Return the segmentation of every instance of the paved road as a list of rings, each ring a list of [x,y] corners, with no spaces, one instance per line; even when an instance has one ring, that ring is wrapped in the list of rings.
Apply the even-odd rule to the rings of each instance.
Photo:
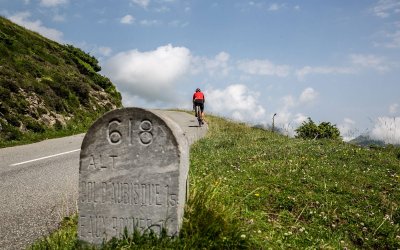
[[[76,211],[76,203],[78,195],[78,183],[79,153],[84,134],[48,140],[33,144],[2,149],[0,151],[0,249],[23,249],[37,239],[46,235],[57,227],[62,218]],[[190,144],[204,136],[207,130],[207,126],[201,128],[197,127],[197,121],[194,116],[181,112],[155,110],[154,112],[168,117],[180,125],[188,139]]]

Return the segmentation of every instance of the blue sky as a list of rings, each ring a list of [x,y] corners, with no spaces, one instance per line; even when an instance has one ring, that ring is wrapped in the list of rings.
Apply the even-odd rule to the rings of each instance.
[[[61,43],[72,44],[97,57],[102,67],[102,74],[108,76],[122,93],[124,105],[150,108],[167,107],[190,108],[192,92],[198,86],[206,93],[206,111],[254,124],[271,124],[273,114],[277,113],[275,123],[290,135],[309,116],[316,122],[328,121],[337,125],[346,139],[368,132],[374,138],[383,139],[390,143],[400,143],[400,0],[343,0],[327,1],[305,0],[301,1],[193,0],[0,0],[0,14],[19,24]]]

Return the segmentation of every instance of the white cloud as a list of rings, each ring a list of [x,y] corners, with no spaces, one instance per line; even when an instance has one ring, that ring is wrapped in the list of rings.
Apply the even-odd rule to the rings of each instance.
[[[307,121],[308,117],[305,115],[301,113],[297,113],[299,114],[296,114],[294,119],[292,120],[297,124],[301,124],[306,121]]]
[[[386,48],[400,48],[400,30],[398,30],[393,33],[390,33],[385,36],[389,39],[389,41],[383,44]]]
[[[228,74],[230,70],[229,62],[230,56],[229,54],[223,51],[219,53],[213,58],[203,57],[193,57],[192,60],[192,66],[191,71],[193,74],[206,73],[210,75],[214,75],[219,74],[224,75],[224,76]]]
[[[297,107],[300,105],[309,104],[313,102],[318,97],[319,93],[309,86],[308,88],[304,89],[298,98],[295,97],[291,95],[287,95],[283,97],[282,98],[282,107],[279,112],[288,112],[288,110],[292,108]]]
[[[296,133],[295,129],[308,119],[308,117],[302,113],[296,113],[294,116],[290,111],[283,108],[277,112],[277,114],[275,118],[275,127],[277,127],[283,134],[288,136],[290,137],[294,137]]]
[[[41,5],[45,7],[55,7],[63,4],[67,4],[68,2],[68,0],[41,0],[40,2],[40,6]]]
[[[313,88],[309,87],[302,92],[299,98],[300,103],[309,103],[315,100],[317,97],[319,93],[314,90]]]
[[[63,33],[55,29],[45,27],[40,20],[33,21],[29,20],[30,16],[31,16],[30,12],[19,12],[14,15],[10,16],[9,17],[10,20],[30,30],[37,32],[42,35],[50,39],[54,40],[58,42],[62,42]]]
[[[170,45],[165,46],[159,47],[155,50],[146,52],[141,52],[137,50],[133,50],[119,53],[107,60],[103,68],[106,73],[115,84],[120,91],[130,95],[139,97],[148,101],[174,101],[174,97],[173,93],[177,80],[189,71],[191,56],[190,51],[184,47],[174,47]]]
[[[356,71],[352,68],[346,67],[326,67],[322,66],[316,67],[306,66],[296,71],[296,76],[297,76],[299,80],[304,80],[305,77],[310,74],[350,74],[355,72]]]
[[[155,12],[164,13],[171,11],[171,9],[170,8],[165,6],[160,6],[162,7],[157,8],[154,10]]]
[[[286,65],[276,65],[271,62],[268,60],[245,60],[243,61],[239,61],[238,64],[238,69],[246,73],[253,75],[267,75],[272,76],[285,77],[289,75],[290,66]]]
[[[210,112],[216,112],[225,115],[227,115],[237,120],[244,121],[261,121],[265,119],[265,109],[260,105],[258,101],[259,93],[249,90],[246,85],[242,84],[235,84],[231,85],[224,89],[212,89],[205,92],[206,98],[206,105],[209,105]]]
[[[230,55],[228,53],[224,52],[221,52],[217,55],[216,55],[215,59],[220,62],[226,62],[230,59]]]
[[[131,15],[126,15],[120,19],[120,22],[123,24],[132,24],[135,20],[135,18]]]
[[[156,26],[161,24],[161,21],[157,20],[150,20],[144,19],[146,20],[141,20],[140,23],[141,25],[146,26]]]
[[[397,103],[393,103],[395,104],[390,105],[389,109],[389,113],[391,114],[395,114],[397,113],[399,109],[399,104]]]
[[[270,5],[268,9],[270,11],[277,11],[283,8],[284,7],[286,6],[284,4],[280,4],[274,3]]]
[[[53,17],[53,21],[58,22],[64,22],[66,20],[65,15],[55,14]]]
[[[190,24],[187,22],[183,22],[179,20],[175,20],[168,23],[168,25],[172,27],[181,28],[187,27]]]
[[[356,122],[349,118],[345,118],[342,123],[337,126],[344,141],[349,141],[353,139],[357,136],[355,126]]]
[[[108,47],[99,47],[98,50],[99,54],[103,56],[110,56],[112,52],[112,49]]]
[[[281,128],[282,132],[286,135],[293,137],[295,134],[295,129],[305,121],[309,117],[302,113],[295,113],[293,116],[292,110],[298,106],[311,103],[318,97],[319,93],[312,88],[308,87],[302,91],[298,98],[291,95],[287,95],[281,98],[281,107],[276,111],[277,115],[275,120],[277,125],[277,127]]]
[[[296,101],[294,97],[291,95],[287,95],[282,98],[283,104],[283,109],[287,110],[288,109],[295,106],[296,105]]]
[[[144,8],[147,8],[150,3],[150,0],[132,0],[132,2]]]
[[[374,127],[370,134],[371,138],[377,140],[381,140],[388,144],[400,144],[400,117],[379,117],[375,123]]]
[[[397,64],[389,61],[384,57],[368,54],[351,54],[349,57],[351,65],[352,66],[344,67],[316,66],[317,67],[306,66],[296,71],[296,75],[299,80],[304,80],[306,76],[313,74],[326,74],[324,75],[333,74],[354,74],[363,69],[372,69],[382,73],[389,71],[394,68]],[[400,45],[400,33],[399,35],[399,47]]]
[[[399,13],[400,9],[400,2],[397,0],[379,0],[378,2],[372,9],[373,14],[381,18],[386,18],[394,14],[395,14]]]
[[[283,125],[283,130],[284,134],[290,137],[294,137],[296,134],[296,133],[295,129],[301,125],[304,122],[308,120],[308,116],[305,115],[301,113],[297,113],[294,117],[293,119],[291,118],[291,114],[289,112],[288,114],[288,118],[292,119],[292,121],[291,122],[287,122],[284,124]]]
[[[379,72],[384,72],[389,71],[392,67],[391,63],[387,61],[384,57],[377,56],[369,54],[368,55],[362,54],[352,54],[350,56],[352,63],[356,66],[360,66],[360,67],[373,69]]]

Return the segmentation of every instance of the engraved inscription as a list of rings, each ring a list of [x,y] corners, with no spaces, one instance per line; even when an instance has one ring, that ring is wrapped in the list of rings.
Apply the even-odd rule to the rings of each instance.
[[[106,220],[107,218],[103,216],[93,215],[87,215],[85,216],[80,216],[80,229],[81,227],[80,233],[81,237],[84,233],[86,233],[85,237],[96,238],[101,238],[105,236],[106,232]]]
[[[151,131],[153,126],[152,125],[151,121],[147,120],[145,120],[141,122],[140,129],[143,131]]]
[[[148,145],[152,143],[153,137],[152,131],[153,127],[152,123],[148,120],[143,120],[145,121],[142,121],[139,128],[140,128],[141,132],[139,133],[139,137],[142,144],[144,145]]]
[[[163,222],[165,221],[161,220],[157,221],[158,222],[153,222],[153,220],[149,218],[145,218],[129,217],[130,218],[122,217],[112,217],[112,227],[114,231],[114,236],[116,236],[120,235],[124,232],[125,228],[129,231],[132,232],[135,230],[143,231],[149,229],[153,230],[156,233],[160,233],[162,230]]]
[[[80,190],[82,195],[81,196],[81,202],[96,203],[97,203],[96,198],[96,183],[94,182],[88,182],[82,181],[80,186],[81,190]]]
[[[111,237],[117,237],[123,234],[125,228],[131,233],[135,230],[142,232],[149,229],[156,233],[161,233],[164,224],[164,220],[153,221],[154,219],[147,218],[114,216],[94,215],[90,215],[80,216],[79,224],[80,230],[80,235],[89,238],[102,238],[106,236],[107,232],[107,226],[112,224],[111,231]]]
[[[120,124],[122,122],[117,119],[115,119],[110,121],[108,126],[107,133],[107,138],[110,144],[112,145],[116,145],[120,144],[122,139],[122,135],[120,131],[119,132],[118,127]]]
[[[166,201],[168,206],[171,207],[175,207],[178,203],[178,198],[176,194],[172,193],[170,193],[170,188],[167,184],[165,187],[166,187],[167,193],[167,201]]]
[[[155,130],[152,122],[146,119],[140,122],[140,124],[134,126],[133,119],[130,118],[125,121],[117,119],[114,119],[109,122],[107,129],[107,139],[110,145],[119,145],[121,142],[126,141],[130,147],[133,145],[134,139],[138,137],[140,144],[146,146],[150,145],[153,141],[155,136],[162,136],[162,137],[166,136],[166,132],[164,130],[161,126],[155,126]],[[125,126],[121,126],[125,123],[124,122],[129,123],[125,127],[129,131],[124,132],[120,130]]]
[[[140,138],[141,143],[145,145],[147,145],[151,144],[152,140],[152,136],[153,137],[151,133],[149,132],[148,132],[144,131],[146,132],[141,132],[139,136]]]
[[[88,182],[82,181],[80,186],[81,202],[86,203],[98,203],[116,204],[138,206],[165,206],[173,207],[177,205],[177,195],[173,193],[170,193],[170,189],[168,185],[163,188],[162,184],[146,183],[120,182]]]
[[[116,165],[116,158],[119,156],[115,155],[111,155],[105,156],[101,154],[97,156],[98,155],[90,155],[89,158],[88,170],[100,170],[111,169],[109,170],[115,169]]]
[[[188,170],[188,155],[187,142],[178,126],[163,116],[158,116],[158,111],[153,112],[137,108],[124,108],[108,112],[92,126],[86,134],[81,149],[79,171],[79,191],[78,206],[79,216],[78,233],[80,240],[98,244],[109,240],[113,237],[122,238],[125,230],[131,233],[137,230],[141,233],[152,231],[159,236],[163,230],[170,236],[178,234],[183,218],[183,211],[185,203],[185,189]]]

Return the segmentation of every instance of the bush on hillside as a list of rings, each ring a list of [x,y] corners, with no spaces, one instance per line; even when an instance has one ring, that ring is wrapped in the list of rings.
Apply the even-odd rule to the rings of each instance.
[[[90,55],[86,53],[82,50],[71,45],[65,45],[65,48],[71,53],[75,56],[73,59],[77,64],[78,67],[81,67],[81,70],[86,71],[91,71],[98,72],[102,69],[101,68],[98,64],[98,60],[93,56]]]
[[[318,125],[313,122],[311,118],[308,118],[308,120],[303,122],[302,125],[295,130],[297,134],[295,138],[312,139],[332,139],[336,140],[341,139],[340,132],[338,128],[334,125],[329,122],[322,122]]]

